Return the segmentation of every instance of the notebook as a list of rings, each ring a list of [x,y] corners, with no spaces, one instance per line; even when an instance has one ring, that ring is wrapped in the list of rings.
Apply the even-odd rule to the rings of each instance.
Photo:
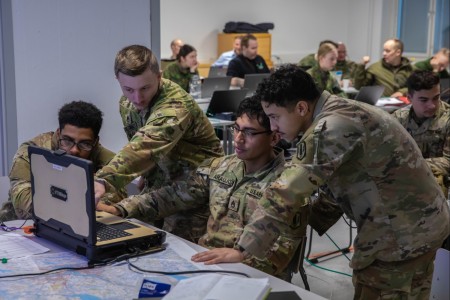
[[[204,78],[201,87],[201,97],[204,98],[208,98],[212,97],[213,92],[217,90],[228,90],[230,87],[231,81],[231,77],[207,77],[209,78]]]
[[[382,86],[365,86],[361,87],[358,93],[355,98],[355,100],[367,103],[373,105],[375,105],[382,95],[384,91],[385,88]]]
[[[225,77],[227,72],[227,67],[215,66],[210,66],[209,73],[208,72],[208,77]]]
[[[207,116],[215,116],[220,113],[236,113],[240,103],[246,96],[249,90],[243,89],[237,89],[235,90],[229,90],[215,91],[212,96],[207,112]]]
[[[165,233],[105,212],[96,212],[94,196],[94,174],[93,165],[91,161],[66,154],[62,150],[54,151],[30,145],[28,151],[31,168],[32,210],[36,236],[49,240],[77,253],[85,256],[91,261],[100,261],[113,258],[125,254],[132,255],[136,250],[147,251],[156,247],[161,247],[165,240]]]
[[[270,75],[270,73],[261,73],[259,74],[246,74],[244,78],[244,84],[243,88],[249,90],[248,96],[251,96],[256,90],[259,83],[263,81],[262,80],[269,77]]]

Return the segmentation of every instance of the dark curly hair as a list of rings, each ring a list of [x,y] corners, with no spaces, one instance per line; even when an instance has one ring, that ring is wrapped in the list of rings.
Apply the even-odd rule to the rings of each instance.
[[[264,112],[262,107],[260,103],[256,98],[255,96],[251,96],[253,97],[248,97],[243,100],[240,104],[237,110],[236,114],[237,118],[245,114],[251,119],[256,119],[261,126],[266,130],[271,130],[270,125],[270,121],[266,114]]]
[[[294,64],[285,64],[278,68],[270,77],[265,79],[259,85],[256,92],[256,96],[259,101],[262,101],[282,107],[291,108],[300,100],[301,100],[311,103],[315,103],[320,96],[320,92],[311,76],[300,67]]]
[[[415,71],[408,77],[407,82],[408,94],[413,95],[415,91],[425,90],[429,90],[440,83],[440,79],[438,74],[431,71],[427,71],[420,70],[416,71]]]
[[[61,131],[66,124],[72,125],[81,128],[87,128],[92,129],[95,137],[97,138],[99,134],[102,124],[103,119],[102,117],[103,113],[94,105],[80,100],[78,101],[73,101],[64,105],[59,111],[58,115],[59,127]]]

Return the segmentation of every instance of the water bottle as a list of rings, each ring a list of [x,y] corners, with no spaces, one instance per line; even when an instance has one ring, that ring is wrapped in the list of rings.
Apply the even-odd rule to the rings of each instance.
[[[197,75],[193,75],[190,81],[189,88],[190,95],[195,99],[197,99],[201,98],[201,84],[200,77]]]

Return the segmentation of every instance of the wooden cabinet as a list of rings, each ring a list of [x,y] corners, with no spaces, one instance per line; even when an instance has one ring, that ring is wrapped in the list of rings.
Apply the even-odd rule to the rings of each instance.
[[[258,54],[262,56],[265,60],[270,69],[273,65],[271,58],[271,33],[251,33],[256,37],[258,41]],[[235,37],[245,35],[245,33],[219,33],[218,38],[217,57],[219,57],[223,52],[232,50]]]

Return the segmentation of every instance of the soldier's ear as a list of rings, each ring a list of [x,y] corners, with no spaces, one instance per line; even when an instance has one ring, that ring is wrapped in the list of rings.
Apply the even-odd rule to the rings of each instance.
[[[305,101],[301,100],[297,102],[295,109],[298,114],[302,117],[306,116],[309,110],[309,104]]]

